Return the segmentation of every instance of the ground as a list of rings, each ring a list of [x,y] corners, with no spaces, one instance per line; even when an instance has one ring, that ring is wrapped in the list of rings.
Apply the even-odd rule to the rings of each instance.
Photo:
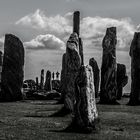
[[[55,101],[31,101],[31,100],[19,102],[4,103],[0,103],[0,140],[140,140],[140,106],[128,106],[124,105],[128,102],[128,98],[124,98],[120,101],[121,105],[97,105],[100,121],[100,130],[91,134],[66,133],[62,132],[54,132],[57,130],[61,130],[65,128],[71,121],[71,116],[61,117],[48,117],[52,114],[58,110],[63,106],[54,104]]]

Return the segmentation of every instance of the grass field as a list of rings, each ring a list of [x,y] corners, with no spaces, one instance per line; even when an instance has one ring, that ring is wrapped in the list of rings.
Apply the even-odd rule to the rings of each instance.
[[[128,98],[124,98],[120,101],[121,105],[97,105],[100,121],[100,131],[90,134],[67,133],[57,132],[53,132],[56,130],[61,130],[65,128],[71,121],[71,116],[61,117],[47,117],[61,108],[62,105],[53,105],[54,101],[26,101],[18,102],[4,103],[0,103],[0,140],[140,140],[140,106],[134,106],[134,107],[124,105],[128,102]]]

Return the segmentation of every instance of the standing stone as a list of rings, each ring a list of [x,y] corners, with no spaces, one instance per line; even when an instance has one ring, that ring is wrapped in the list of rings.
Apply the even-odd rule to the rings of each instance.
[[[64,53],[62,59],[62,67],[61,74],[60,83],[60,87],[61,97],[59,102],[57,103],[64,103],[64,99],[66,92],[65,88],[66,86],[66,53]]]
[[[81,66],[81,58],[79,52],[79,39],[77,33],[76,34],[75,32],[71,34],[70,37],[67,42],[66,47],[65,62],[65,70],[64,79],[63,79],[65,83],[63,86],[65,86],[64,95],[64,107],[60,110],[51,116],[63,116],[71,112],[73,112],[74,108],[75,98],[75,80],[78,74],[78,72]]]
[[[116,32],[116,27],[110,27],[112,28],[107,28],[106,34],[104,38],[102,43],[103,51],[102,63],[101,70],[101,82],[100,99],[100,103],[105,104],[119,104],[116,102],[117,96],[117,86],[116,77],[117,79],[116,70],[116,45],[117,41]]]
[[[60,74],[57,70],[56,75],[56,80],[59,80],[59,76]]]
[[[140,32],[136,32],[134,35],[134,37],[131,44],[130,49],[131,65],[131,88],[130,99],[128,104],[131,105],[140,105],[140,84],[139,86],[140,80]]]
[[[66,56],[66,85],[65,89],[66,90],[65,101],[65,106],[68,110],[73,111],[73,108],[75,100],[75,80],[78,74],[79,69],[81,66],[81,58],[79,52],[79,39],[77,33],[72,33],[68,41],[67,40]]]
[[[93,73],[94,82],[95,92],[95,96],[97,99],[98,95],[99,87],[100,75],[100,71],[97,63],[95,59],[93,58],[92,57],[89,61],[89,65],[92,67]]]
[[[2,69],[2,62],[3,56],[1,55],[3,55],[1,51],[0,52],[0,92],[1,90],[1,81]]]
[[[43,90],[44,88],[44,69],[41,70],[40,83],[40,89]]]
[[[66,129],[66,131],[70,131],[86,133],[92,132],[92,130],[95,130],[96,121],[98,117],[98,114],[96,106],[95,95],[94,87],[93,82],[93,75],[91,66],[82,66],[79,71],[79,73],[75,81],[75,101],[76,102],[74,106],[74,115],[72,123]]]
[[[38,77],[36,77],[36,90],[40,89],[38,88],[39,86]]]
[[[127,84],[128,80],[128,76],[126,74],[126,66],[123,64],[121,64],[117,63],[117,99],[120,100],[123,94],[123,87]]]
[[[55,77],[55,73],[53,71],[52,75],[52,79],[53,81]]]
[[[79,38],[79,53],[81,57],[81,65],[84,65],[84,61],[83,48],[83,42],[81,38]]]
[[[47,91],[51,91],[52,89],[52,85],[51,76],[51,72],[48,70],[46,74],[46,78],[45,85],[44,89]]]
[[[2,90],[0,100],[3,101],[14,101],[21,100],[22,98],[22,91],[21,91],[23,84],[24,70],[23,72],[24,62],[24,48],[22,42],[15,36],[11,34],[7,34],[5,35],[4,52],[3,66],[2,71]]]
[[[77,34],[79,38],[80,25],[80,12],[79,11],[75,11],[73,17],[73,32],[77,33]]]

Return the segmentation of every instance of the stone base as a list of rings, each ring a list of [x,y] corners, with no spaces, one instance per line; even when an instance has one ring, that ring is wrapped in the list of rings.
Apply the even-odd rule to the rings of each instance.
[[[95,119],[93,124],[89,126],[82,126],[78,124],[76,120],[73,120],[69,126],[65,129],[64,128],[63,132],[69,132],[82,133],[86,134],[95,132],[99,132],[98,131],[100,128],[100,120],[101,119],[97,118]]]

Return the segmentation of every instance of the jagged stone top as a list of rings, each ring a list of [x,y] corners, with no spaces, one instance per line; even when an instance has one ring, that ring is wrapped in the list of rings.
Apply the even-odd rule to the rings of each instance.
[[[106,52],[110,52],[113,48],[115,51],[117,42],[116,30],[116,27],[109,27],[111,28],[107,28],[105,37],[103,39],[102,46],[105,51]]]

